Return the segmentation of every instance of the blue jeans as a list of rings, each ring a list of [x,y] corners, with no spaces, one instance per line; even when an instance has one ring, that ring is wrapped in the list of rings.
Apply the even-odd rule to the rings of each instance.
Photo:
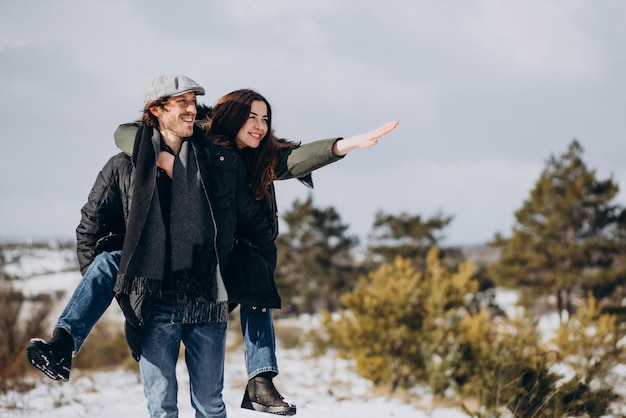
[[[58,320],[56,327],[66,329],[74,339],[75,346],[74,353],[77,353],[94,326],[109,306],[114,296],[113,290],[121,258],[121,250],[108,253],[100,253],[93,261],[75,290]],[[249,379],[263,372],[269,371],[278,374],[278,368],[275,353],[275,337],[271,309],[255,308],[248,306],[242,305],[240,309],[241,326],[243,335],[247,374]]]
[[[243,335],[244,349],[248,379],[250,379],[259,374],[265,372],[271,372],[275,375],[279,374],[275,352],[275,337],[272,314],[272,310],[268,308],[258,308],[247,305],[241,305],[240,310],[240,317],[241,327]]]
[[[191,403],[196,412],[196,418],[226,418],[226,411],[222,396],[224,377],[224,360],[227,323],[206,322],[195,324],[172,323],[171,319],[174,311],[174,303],[159,298],[152,306],[152,315],[146,323],[143,333],[143,345],[141,358],[139,362],[150,418],[171,418],[178,417],[177,397],[178,387],[176,376],[176,367],[181,341],[185,346],[185,358],[190,380]]]
[[[59,318],[56,327],[65,329],[74,338],[74,354],[78,353],[82,345],[94,326],[109,306],[114,296],[113,289],[118,271],[122,252],[115,251],[107,253],[101,253],[92,262],[70,298]]]

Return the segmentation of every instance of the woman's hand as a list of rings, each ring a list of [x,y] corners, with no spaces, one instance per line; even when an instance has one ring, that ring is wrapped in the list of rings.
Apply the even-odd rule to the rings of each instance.
[[[393,120],[373,130],[366,133],[356,135],[336,141],[333,147],[333,153],[337,156],[343,156],[357,148],[361,148],[365,149],[378,144],[379,139],[393,130],[399,124],[399,120]]]

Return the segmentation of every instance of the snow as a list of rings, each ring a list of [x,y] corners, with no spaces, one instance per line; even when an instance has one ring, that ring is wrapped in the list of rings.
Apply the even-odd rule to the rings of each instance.
[[[71,249],[58,250],[51,248],[32,248],[26,249],[17,248],[3,251],[5,265],[2,271],[19,279],[31,278],[34,276],[44,275],[47,273],[54,273],[71,270],[77,270],[78,267],[76,257],[76,253]]]
[[[430,397],[416,388],[412,393],[417,399],[410,403],[377,394],[371,383],[354,372],[354,362],[341,358],[330,350],[322,356],[312,356],[307,348],[291,349],[281,348],[279,343],[277,354],[281,374],[274,381],[280,392],[298,406],[296,418],[328,418],[352,416],[362,418],[376,417],[417,418],[462,418],[468,416],[454,408],[430,407]],[[36,384],[32,390],[22,393],[11,391],[0,395],[0,418],[26,417],[66,418],[73,417],[147,417],[148,413],[138,370],[121,370],[90,372],[74,369],[69,383],[55,382],[38,373],[33,374]],[[26,256],[16,256],[4,271],[19,278],[17,287],[31,294],[67,291],[58,307],[59,312],[80,277],[79,271],[58,272],[75,266],[66,251],[36,251]],[[229,418],[238,418],[271,416],[239,408],[243,393],[247,381],[242,343],[228,349],[225,368],[225,384],[223,396]],[[179,387],[178,402],[181,417],[193,417],[194,413],[189,400],[189,383],[184,361],[180,360],[178,368]],[[316,318],[304,316],[297,321],[303,330],[316,326]],[[112,305],[106,313],[117,315],[117,307]],[[50,321],[57,319],[54,314]]]
[[[296,355],[284,356],[285,350],[279,352],[283,371],[275,380],[279,390],[297,404],[297,416],[302,418],[337,417],[353,416],[357,417],[458,418],[467,416],[455,410],[442,408],[429,411],[421,411],[410,405],[397,400],[367,396],[369,384],[350,372],[341,361],[326,359],[319,362],[300,358]],[[0,397],[0,417],[37,417],[56,418],[79,417],[135,417],[148,416],[144,398],[142,385],[136,372],[118,370],[85,374],[79,372],[67,383],[54,382],[44,377],[40,378],[35,388],[26,394],[9,393]],[[230,352],[226,364],[224,396],[229,418],[259,417],[259,413],[239,408],[246,381],[242,352]],[[194,413],[189,401],[188,381],[185,367],[181,361],[178,368],[179,386],[179,408],[181,417],[191,417]]]

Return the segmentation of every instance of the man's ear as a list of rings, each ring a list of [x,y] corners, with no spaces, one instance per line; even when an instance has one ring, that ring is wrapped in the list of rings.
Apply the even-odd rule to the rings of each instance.
[[[159,117],[159,106],[154,105],[149,108],[150,113],[156,117]]]

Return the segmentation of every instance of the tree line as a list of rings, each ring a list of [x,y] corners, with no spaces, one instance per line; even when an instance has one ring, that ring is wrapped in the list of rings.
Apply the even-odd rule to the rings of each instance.
[[[440,248],[443,233],[454,217],[439,213],[425,219],[422,215],[376,213],[366,252],[359,257],[353,251],[358,242],[333,207],[316,208],[311,197],[296,201],[283,217],[288,229],[278,237],[279,257],[276,275],[285,307],[279,315],[323,312],[326,342],[356,361],[360,373],[378,384],[389,386],[393,390],[426,383],[436,396],[444,397],[454,392],[461,407],[473,416],[499,416],[505,410],[516,417],[545,416],[603,416],[618,399],[611,382],[611,369],[625,359],[622,344],[626,321],[626,209],[614,201],[620,188],[612,178],[599,179],[596,172],[584,163],[582,145],[574,139],[563,154],[549,157],[530,194],[516,213],[509,237],[496,234],[489,245],[500,253],[498,261],[482,267],[464,259],[460,248]],[[494,302],[495,288],[514,289],[519,295],[517,314],[512,317]],[[545,337],[538,326],[541,317],[555,312],[561,320],[557,330]],[[568,369],[566,379],[555,369]]]
[[[498,234],[487,244],[500,253],[499,261],[475,273],[482,290],[495,285],[521,290],[525,307],[539,309],[549,299],[555,299],[554,307],[564,318],[574,312],[578,300],[590,292],[609,310],[619,314],[626,280],[626,209],[614,201],[620,188],[612,178],[598,179],[595,170],[589,169],[583,161],[583,148],[575,139],[561,156],[551,156],[529,196],[515,213],[515,222],[508,237]],[[380,211],[375,215],[365,254],[355,254],[359,239],[348,233],[349,227],[333,207],[320,208],[315,206],[310,194],[306,199],[294,201],[292,207],[281,216],[287,229],[278,236],[279,260],[276,275],[286,306],[285,313],[314,313],[323,309],[334,311],[340,306],[340,296],[354,287],[359,276],[399,257],[411,260],[419,270],[424,268],[427,252],[437,246],[441,257],[456,265],[463,260],[461,248],[441,248],[440,243],[444,236],[444,230],[453,220],[453,216],[439,213],[427,218],[417,214],[391,214]]]

